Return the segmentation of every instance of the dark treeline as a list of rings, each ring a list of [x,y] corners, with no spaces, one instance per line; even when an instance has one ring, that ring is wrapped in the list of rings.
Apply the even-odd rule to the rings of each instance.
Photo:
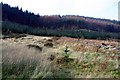
[[[2,31],[5,36],[9,36],[7,35],[13,36],[10,34],[14,33],[13,34],[15,33],[20,34],[29,34],[41,36],[55,36],[60,37],[64,36],[69,37],[78,38],[93,39],[100,39],[104,40],[102,39],[108,39],[106,40],[111,39],[120,39],[120,33],[115,33],[101,32],[95,31],[81,30],[83,29],[77,30],[70,30],[66,29],[62,30],[45,29],[34,28],[26,25],[22,25],[14,22],[7,21],[3,21],[2,25],[3,27],[2,26]],[[3,38],[5,38],[4,36]]]
[[[23,11],[22,8],[20,10],[19,7],[11,7],[10,5],[6,4],[0,3],[1,6],[2,4],[2,20],[5,21],[10,21],[18,23],[25,25],[31,26],[32,28],[49,29],[62,30],[66,29],[71,30],[76,29],[74,30],[83,29],[104,32],[112,32],[119,33],[120,31],[120,22],[119,22],[115,20],[104,19],[88,17],[81,16],[69,15],[62,16],[58,15],[46,16],[40,16],[39,14],[37,15],[33,13],[26,10],[27,11]]]

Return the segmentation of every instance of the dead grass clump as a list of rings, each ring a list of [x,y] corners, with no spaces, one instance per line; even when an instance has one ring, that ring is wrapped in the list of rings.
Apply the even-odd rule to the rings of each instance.
[[[74,47],[73,45],[73,50],[76,51],[86,52],[86,49],[84,45],[75,45]]]
[[[88,46],[88,49],[86,49],[90,52],[99,52],[100,48],[100,46]]]
[[[37,45],[30,44],[26,46],[29,48],[33,48],[37,50],[42,51],[43,48]]]
[[[53,47],[53,43],[47,42],[49,43],[45,43],[44,46],[47,47]]]
[[[53,37],[52,40],[55,41],[59,40],[61,37]]]
[[[67,60],[63,57],[58,57],[56,60],[57,64],[62,64],[69,63],[73,63],[74,61],[74,59],[72,58],[68,58]]]
[[[51,39],[47,39],[46,42],[53,42],[53,40]]]
[[[48,57],[48,60],[53,61],[54,60],[56,56],[52,54]]]
[[[64,57],[58,57],[56,61],[58,65],[59,64],[63,64],[65,62]]]

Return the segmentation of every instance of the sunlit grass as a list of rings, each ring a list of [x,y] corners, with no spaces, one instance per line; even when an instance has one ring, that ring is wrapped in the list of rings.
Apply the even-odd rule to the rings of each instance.
[[[57,40],[53,40],[53,47],[47,47],[43,45],[46,43],[47,39],[55,39],[53,38],[46,38],[46,39],[38,37],[38,36],[33,38],[33,35],[31,39],[29,39],[25,38],[21,40],[21,37],[15,44],[14,39],[8,39],[4,40],[3,44],[2,55],[3,55],[2,58],[3,63],[2,64],[3,70],[2,68],[3,75],[1,76],[5,79],[6,78],[31,78],[29,79],[36,78],[40,78],[38,79],[45,78],[120,78],[120,71],[117,69],[119,68],[118,57],[120,56],[118,50],[106,49],[102,47],[103,48],[98,48],[98,52],[96,49],[96,43],[97,45],[101,44],[100,41],[97,44],[94,40],[95,45],[90,46],[87,42],[89,43],[93,43],[94,42],[89,42],[89,39],[86,43],[85,40],[84,39],[79,41],[71,41],[71,42],[64,39],[62,41],[60,38]],[[68,58],[67,57],[68,61],[63,60],[64,59],[63,50],[65,50],[65,46],[69,46],[68,47],[70,54]],[[29,48],[25,45],[27,45],[31,43],[35,45],[41,46],[44,49],[41,51],[36,50],[38,49],[33,48]],[[49,58],[53,57],[54,56],[53,60]],[[61,60],[62,60],[60,63],[57,62]],[[76,50],[77,47],[79,47],[80,48]],[[80,46],[81,45],[85,46],[84,47]],[[81,44],[80,45],[76,45],[79,44]]]

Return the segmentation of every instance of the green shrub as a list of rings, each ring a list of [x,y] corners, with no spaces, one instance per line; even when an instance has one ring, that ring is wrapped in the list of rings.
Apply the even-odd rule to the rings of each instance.
[[[67,45],[63,51],[65,52],[63,52],[63,56],[66,62],[68,62],[70,54],[71,54],[69,48],[68,50],[68,46]]]

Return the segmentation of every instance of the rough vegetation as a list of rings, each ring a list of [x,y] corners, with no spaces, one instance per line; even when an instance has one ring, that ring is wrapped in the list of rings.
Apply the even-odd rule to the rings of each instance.
[[[120,21],[104,19],[95,18],[80,16],[71,15],[67,15],[59,16],[61,15],[43,16],[37,15],[33,13],[27,11],[23,11],[22,8],[20,9],[17,7],[12,7],[7,4],[3,4],[1,1],[0,6],[2,6],[2,21],[0,21],[0,28],[2,35],[0,36],[2,48],[2,55],[2,63],[1,61],[2,67],[0,64],[0,68],[2,68],[2,76],[3,80],[7,80],[12,79],[12,80],[19,79],[26,79],[31,80],[34,78],[40,79],[41,80],[45,78],[55,78],[59,79],[70,78],[72,79],[77,78],[115,78],[119,79],[120,77],[120,45],[117,43],[120,42]]]
[[[119,50],[120,46],[118,46],[118,42],[114,41],[106,40],[95,40],[89,39],[91,40],[79,38],[81,39],[74,38],[60,37],[56,39],[55,37],[44,37],[40,36],[26,35],[28,36],[15,39],[17,38],[9,38],[3,39],[3,44],[2,42],[3,48],[2,52],[3,56],[3,64],[2,62],[3,75],[2,75],[4,79],[11,78],[24,78],[28,79],[37,78],[41,79],[48,78],[120,78],[120,74],[119,67],[120,69],[119,62],[120,57],[119,52],[120,54]],[[44,44],[45,44],[52,41],[54,47],[45,47]],[[40,51],[36,49],[40,48]]]

